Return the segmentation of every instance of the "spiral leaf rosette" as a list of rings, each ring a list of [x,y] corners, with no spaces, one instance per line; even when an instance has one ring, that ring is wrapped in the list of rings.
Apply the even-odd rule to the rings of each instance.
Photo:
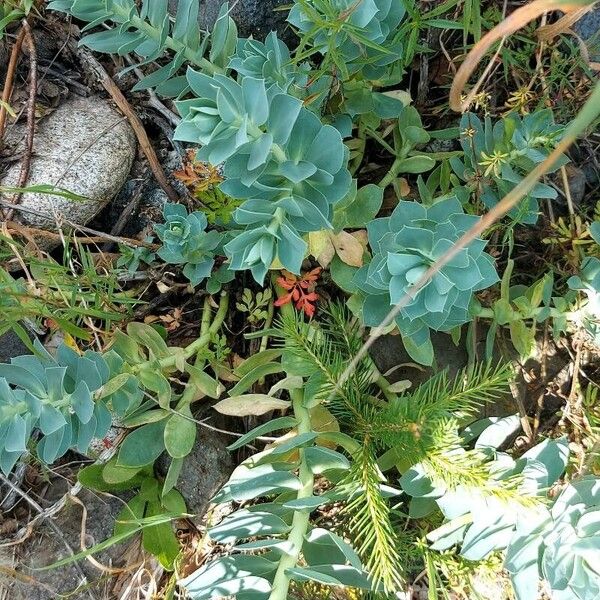
[[[119,375],[109,384],[112,373],[121,373],[122,361],[113,353],[108,353],[105,358],[96,352],[88,351],[80,355],[65,345],[59,347],[55,357],[49,354],[37,340],[35,346],[37,354],[13,357],[10,364],[0,364],[0,469],[7,475],[16,462],[27,450],[33,431],[38,429],[41,435],[37,448],[37,455],[44,462],[50,464],[73,448],[85,454],[93,438],[103,438],[112,423],[108,405],[116,412],[121,414],[141,401],[142,395],[134,378],[126,374]]]
[[[307,85],[308,75],[306,71],[300,73],[291,60],[290,52],[286,44],[278,38],[275,32],[270,32],[263,42],[252,39],[244,39],[238,40],[236,53],[229,62],[229,66],[243,76],[264,79],[268,87],[273,84],[278,86],[281,91],[286,92],[295,83],[302,86]]]
[[[464,113],[461,119],[461,146],[464,153],[463,157],[450,159],[451,166],[460,179],[479,195],[486,208],[490,209],[515,188],[537,165],[545,160],[562,137],[564,127],[554,123],[553,115],[550,110],[543,110],[520,117],[513,113],[494,123],[489,116],[482,122],[474,113]],[[527,224],[536,224],[539,213],[539,199],[553,200],[558,196],[554,188],[542,182],[538,182],[521,202],[507,213],[517,222]],[[551,169],[555,171],[569,161],[563,154]]]
[[[300,234],[331,227],[333,205],[345,196],[350,187],[351,177],[347,167],[348,151],[337,128],[322,124],[317,116],[303,107],[300,100],[283,93],[275,86],[267,88],[263,79],[243,77],[239,83],[222,76],[209,77],[188,69],[188,83],[197,97],[177,103],[183,119],[176,132],[177,139],[202,144],[196,158],[215,164],[223,163],[224,181],[219,188],[228,195],[245,202],[234,212],[234,221],[245,228],[225,249],[233,269],[251,269],[256,279],[261,282],[275,257],[289,271],[298,273],[307,247]]]
[[[552,507],[550,519],[531,531],[531,527],[524,522],[508,547],[505,567],[511,573],[518,600],[527,600],[537,596],[537,581],[539,576],[548,582],[554,600],[594,600],[600,597],[600,481],[590,476],[570,484],[564,489]]]
[[[292,6],[287,20],[304,34],[314,35],[314,45],[324,55],[332,45],[345,58],[349,72],[353,72],[361,68],[364,76],[368,79],[379,79],[384,73],[384,68],[402,57],[402,44],[393,36],[405,14],[404,4],[395,0],[333,0],[327,2],[310,2],[301,0]],[[327,23],[332,25],[343,22],[343,26],[327,27]]]
[[[389,218],[376,219],[367,225],[369,242],[373,255],[371,262],[357,271],[353,280],[364,295],[363,318],[367,326],[377,326],[382,322],[392,307],[400,301],[431,266],[446,254],[459,238],[478,221],[478,217],[464,214],[461,206],[456,198],[447,198],[427,207],[417,202],[401,201]],[[476,239],[464,248],[443,267],[432,278],[398,314],[396,322],[408,352],[419,362],[431,364],[433,356],[429,330],[448,331],[471,320],[469,309],[474,292],[487,288],[498,281],[493,259],[484,251],[487,241]]]
[[[165,223],[156,225],[154,228],[159,238],[163,244],[157,253],[165,262],[172,264],[185,264],[183,272],[193,285],[197,285],[210,276],[214,262],[214,251],[221,239],[222,235],[215,231],[206,231],[208,223],[205,215],[199,211],[189,214],[184,206],[179,204],[166,203],[163,212]]]

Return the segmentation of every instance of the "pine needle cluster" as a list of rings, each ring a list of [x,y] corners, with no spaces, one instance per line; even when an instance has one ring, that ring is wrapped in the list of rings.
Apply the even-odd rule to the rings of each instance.
[[[404,580],[398,512],[393,506],[382,469],[382,459],[401,473],[419,463],[434,481],[451,488],[461,485],[475,488],[480,492],[511,498],[516,496],[512,482],[500,484],[492,479],[486,465],[487,457],[477,450],[465,450],[459,433],[461,424],[473,419],[482,405],[498,398],[507,391],[512,369],[506,366],[477,365],[465,370],[452,381],[446,372],[439,373],[410,393],[397,396],[383,395],[377,383],[382,378],[369,356],[358,363],[356,370],[340,385],[342,374],[363,343],[363,332],[360,324],[345,307],[331,303],[319,326],[295,314],[282,315],[275,334],[285,341],[285,350],[298,372],[309,376],[307,383],[312,404],[324,403],[339,421],[342,429],[358,442],[360,448],[352,457],[352,465],[343,483],[352,491],[345,510],[350,534],[374,581],[387,592],[400,589]]]

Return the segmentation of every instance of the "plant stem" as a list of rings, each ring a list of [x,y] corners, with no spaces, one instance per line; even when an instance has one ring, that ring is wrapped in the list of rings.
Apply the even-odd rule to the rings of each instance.
[[[229,297],[227,292],[222,291],[220,297],[219,307],[212,322],[207,331],[194,342],[185,348],[184,352],[185,358],[190,358],[209,343],[214,334],[218,331],[223,323],[226,316],[229,304]],[[175,358],[172,358],[172,364],[175,365]]]
[[[160,31],[135,14],[130,16],[129,12],[125,9],[121,9],[117,3],[113,3],[113,9],[115,14],[125,22],[129,22],[134,27],[142,31],[150,38],[160,43],[162,42],[164,46],[177,53],[182,53],[189,62],[199,67],[208,74],[222,73],[224,71],[215,65],[198,53],[172,37],[168,36],[162,41]]]
[[[188,359],[196,354],[200,350],[208,345],[213,336],[219,329],[223,323],[226,316],[229,304],[229,297],[226,291],[222,291],[219,306],[216,314],[212,323],[206,332],[185,348],[183,352],[185,359]],[[175,366],[178,356],[172,355],[159,360],[158,364],[154,363],[154,368],[160,369],[161,371]],[[133,367],[133,372],[141,370],[150,363],[142,363]]]
[[[379,387],[386,399],[390,402],[395,402],[398,398],[396,394],[390,391],[390,383],[385,378],[382,374],[377,371],[378,375],[376,382],[377,386]]]
[[[211,305],[211,296],[207,295],[204,301],[202,313],[200,333],[200,338],[208,334],[210,329]],[[193,385],[189,385],[188,383],[177,406],[177,410],[184,406],[192,402],[196,392]],[[204,369],[206,361],[200,355],[197,351],[194,362],[194,366],[201,369]]]
[[[266,330],[270,328],[273,320],[274,312],[274,304],[272,299],[271,299],[268,306],[267,313],[267,317],[265,321],[263,329]],[[259,348],[259,352],[263,352],[267,347],[269,337],[268,335],[264,335],[261,340],[260,346]]]
[[[396,158],[391,166],[389,171],[385,177],[379,182],[378,186],[384,189],[394,181],[399,174],[401,169],[401,165],[405,158],[404,157],[400,158]]]
[[[271,299],[268,306],[267,313],[267,317],[263,326],[263,330],[268,330],[271,326],[273,320],[274,312],[274,303],[273,299]],[[265,351],[267,348],[269,337],[268,335],[264,335],[261,339],[259,349],[259,353]],[[265,381],[265,377],[261,377],[258,382],[258,386],[264,386]]]
[[[306,533],[309,525],[310,514],[309,510],[296,510],[293,517],[291,530],[287,539],[291,546],[289,551],[280,560],[273,582],[272,590],[268,600],[287,600],[290,580],[285,571],[297,565]],[[303,394],[301,390],[291,390],[290,395],[292,399],[294,413],[298,423],[297,429],[299,434],[311,432],[310,412],[303,405]],[[300,458],[299,477],[302,486],[297,493],[297,499],[312,497],[314,484],[314,476],[305,460],[305,449],[299,449]]]
[[[269,600],[287,600],[290,582],[290,578],[286,573],[287,569],[295,567],[299,559],[305,535],[309,526],[310,512],[306,510],[298,510],[294,512],[291,531],[288,536],[288,541],[291,545],[290,550],[281,558],[275,575]],[[310,432],[311,428],[310,412],[303,404],[303,390],[294,389],[289,391],[295,416],[298,422],[297,429],[298,434]],[[301,448],[299,452],[300,459],[299,476],[301,487],[297,493],[297,499],[312,497],[314,485],[314,476],[305,460],[305,451]],[[286,292],[276,282],[276,276],[273,272],[272,280],[278,298]],[[282,314],[293,314],[294,309],[291,304],[286,304],[281,307]]]
[[[211,309],[211,296],[207,295],[204,300],[202,312],[201,326],[200,329],[200,337],[201,337],[208,333],[210,325]]]

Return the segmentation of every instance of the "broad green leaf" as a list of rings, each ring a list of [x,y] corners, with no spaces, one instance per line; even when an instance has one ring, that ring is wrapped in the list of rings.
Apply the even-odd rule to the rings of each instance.
[[[406,350],[412,359],[423,365],[430,366],[433,364],[434,354],[433,346],[429,338],[423,345],[417,345],[411,337],[402,335],[402,340]]]
[[[126,385],[132,376],[127,373],[122,373],[117,375],[111,379],[105,384],[101,387],[99,395],[96,396],[97,399],[102,399],[108,397],[116,392]]]
[[[164,496],[170,492],[177,485],[177,481],[181,472],[184,463],[184,459],[172,458],[163,484],[162,495]]]
[[[372,586],[366,573],[360,569],[350,566],[325,564],[327,565],[313,566],[309,568],[297,567],[286,570],[291,579],[298,582],[313,581],[325,585],[337,586],[341,585],[366,590],[370,590]]]
[[[445,550],[461,542],[464,536],[466,530],[472,520],[472,516],[468,513],[444,524],[427,535],[427,539],[431,542],[431,549],[439,551]]]
[[[289,391],[296,389],[301,389],[304,384],[303,378],[299,376],[292,375],[286,377],[282,379],[272,386],[269,390],[268,395],[271,396],[275,395],[279,390],[285,389]]]
[[[312,496],[305,498],[295,499],[283,502],[282,506],[295,511],[305,511],[312,512],[321,506],[333,502],[326,494],[321,496]]]
[[[435,499],[426,497],[414,497],[410,500],[409,509],[409,517],[413,519],[419,519],[427,517],[433,512],[438,509]]]
[[[163,358],[169,356],[170,350],[158,331],[151,326],[143,323],[132,322],[127,325],[127,333],[132,339],[148,349],[152,355],[150,358]]]
[[[304,449],[304,458],[309,468],[313,474],[321,474],[334,469],[347,470],[350,468],[350,463],[345,456],[331,449],[322,447],[315,446]]]
[[[240,437],[237,441],[228,446],[228,450],[233,451],[251,442],[255,439],[259,437],[281,429],[291,429],[297,425],[297,420],[293,417],[279,417],[257,427],[256,428]]]
[[[180,551],[180,545],[174,532],[171,522],[164,522],[144,527],[142,533],[142,540],[144,549],[154,555],[160,562],[165,569],[170,570],[173,568],[173,564]],[[160,516],[165,512],[158,499],[154,502],[149,502],[146,507],[146,511],[144,516],[151,517]]]
[[[358,288],[353,279],[358,269],[343,262],[338,256],[334,256],[329,266],[331,276],[336,285],[346,292],[351,293],[356,292]]]
[[[140,345],[131,337],[117,329],[113,335],[113,342],[110,349],[114,351],[120,356],[130,365],[135,365],[141,362],[142,358],[140,354]]]
[[[301,483],[297,477],[288,471],[281,471],[270,469],[265,470],[264,467],[269,465],[262,465],[252,469],[248,469],[246,479],[239,479],[229,484],[230,493],[232,498],[237,502],[240,502],[288,490],[295,491],[301,488]]]
[[[283,349],[268,349],[251,356],[238,365],[234,370],[234,373],[241,378],[249,373],[259,366],[271,363],[280,357],[282,353]]]
[[[141,467],[125,467],[117,464],[117,460],[113,458],[102,467],[102,477],[105,482],[110,485],[120,485],[126,483],[134,487],[133,482],[140,481],[139,475],[141,470]]]
[[[196,438],[196,424],[193,419],[189,405],[180,409],[177,414],[174,414],[167,419],[164,431],[164,442],[165,448],[170,456],[176,459],[185,457],[192,451]]]
[[[152,367],[148,367],[139,371],[138,376],[141,384],[149,390],[156,393],[160,407],[164,409],[169,408],[172,394],[170,383],[159,371]]]
[[[484,448],[486,447],[497,448],[503,444],[512,435],[519,431],[521,427],[521,421],[519,415],[515,414],[499,419],[486,428],[481,434],[477,440],[474,448]]]
[[[337,431],[330,432],[319,433],[319,439],[327,442],[331,442],[345,449],[348,453],[352,455],[360,449],[360,444],[347,434]]]
[[[400,162],[399,169],[399,173],[415,173],[413,174],[422,173],[431,170],[435,165],[435,161],[431,158],[427,156],[420,156],[412,156],[404,159]]]
[[[277,456],[286,454],[291,451],[309,444],[319,435],[315,432],[306,432],[301,434],[293,436],[292,438],[276,444],[269,450],[269,456]]]
[[[133,477],[118,483],[111,483],[105,480],[103,473],[105,466],[100,464],[93,464],[79,470],[77,477],[79,482],[86,488],[100,492],[116,492],[123,491],[139,487],[144,476],[138,471],[134,472]]]
[[[250,371],[245,374],[240,380],[228,393],[233,396],[238,396],[242,394],[252,387],[257,381],[268,375],[278,373],[283,371],[283,366],[278,362],[272,362],[274,363],[269,363],[258,365]]]
[[[198,400],[205,396],[216,400],[224,391],[224,387],[220,382],[209,375],[199,368],[186,363],[185,367],[185,371],[189,373],[190,377],[188,385],[192,385],[196,387],[198,391],[195,395],[193,401]]]
[[[126,437],[121,446],[118,456],[118,464],[122,466],[137,467],[141,467],[154,462],[165,449],[164,440],[164,432],[166,425],[166,420],[161,421],[144,425],[133,431]]]
[[[530,459],[540,461],[546,468],[548,476],[548,486],[553,485],[563,473],[567,466],[569,455],[569,447],[567,438],[563,437],[558,439],[547,439],[533,447],[522,455],[521,458],[529,460]]]
[[[279,516],[271,513],[257,510],[253,511],[246,509],[241,509],[232,515],[226,518],[218,525],[209,530],[209,537],[214,541],[225,544],[229,544],[241,539],[246,539],[257,535],[264,536],[288,533],[291,527]]]
[[[463,556],[468,560],[476,561],[481,560],[490,555],[493,551],[503,549],[507,546],[514,534],[514,524],[511,519],[505,518],[502,516],[495,522],[491,522],[487,519],[483,519],[481,525],[478,519],[468,529],[464,537],[461,549],[461,556]]]
[[[522,358],[529,358],[535,347],[535,324],[530,327],[528,327],[523,320],[515,320],[510,323],[509,327],[511,340],[515,348],[519,353]]]
[[[130,428],[134,428],[143,425],[160,421],[168,417],[172,412],[165,409],[156,408],[158,409],[146,410],[138,414],[123,420],[123,426]]]
[[[335,533],[321,528],[313,528],[306,535],[302,550],[303,555],[306,561],[309,566],[319,565],[342,564],[348,563],[353,567],[357,569],[362,569],[360,558],[351,546]]]
[[[333,222],[336,232],[346,228],[353,229],[362,228],[377,216],[383,202],[383,189],[375,184],[368,184],[358,189],[353,189],[347,198],[342,200],[336,205]]]

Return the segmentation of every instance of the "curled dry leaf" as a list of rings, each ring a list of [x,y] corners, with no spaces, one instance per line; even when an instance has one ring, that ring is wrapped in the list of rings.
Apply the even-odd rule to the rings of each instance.
[[[309,251],[311,255],[315,257],[320,265],[325,268],[329,265],[336,254],[345,263],[351,266],[360,267],[363,265],[363,255],[367,242],[366,230],[361,230],[353,232],[342,231],[337,234],[323,230],[309,233]]]
[[[368,245],[368,235],[366,229],[362,229],[360,230],[354,231],[350,233],[350,235],[360,242],[359,243],[363,246],[363,251],[367,249]]]
[[[330,237],[330,232],[325,230],[318,231],[309,233],[309,253],[316,258],[318,263],[324,268],[325,268],[329,265],[335,254],[335,249]]]
[[[363,256],[364,248],[360,241],[351,234],[345,231],[342,231],[337,234],[330,234],[331,240],[336,252],[341,260],[348,265],[356,267],[361,267],[363,264]]]
[[[263,394],[245,394],[247,395],[233,396],[225,399],[214,405],[214,409],[222,414],[241,417],[262,415],[273,410],[287,410],[290,406],[291,402]]]

